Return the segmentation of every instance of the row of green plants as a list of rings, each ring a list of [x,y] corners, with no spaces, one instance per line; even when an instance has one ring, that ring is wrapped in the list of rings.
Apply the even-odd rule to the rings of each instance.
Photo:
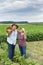
[[[33,34],[27,34],[27,39],[28,43],[30,41],[39,41],[43,40],[43,33],[37,33]]]
[[[6,58],[6,53],[5,55],[6,51],[3,55],[3,52],[0,56],[0,63],[3,65],[16,65],[17,62],[17,65],[38,65],[40,64],[35,61],[30,59],[29,58],[28,62],[23,58],[25,57],[22,57],[18,54],[17,56],[17,52],[13,59],[13,63],[7,56]]]
[[[41,33],[29,34],[27,32],[27,42],[32,41],[38,41],[43,40],[43,33]],[[0,44],[2,42],[6,42],[7,36],[5,35],[0,35]]]
[[[15,51],[15,55],[13,59],[13,63],[8,57],[8,49],[7,44],[3,43],[1,43],[0,48],[1,49],[0,52],[0,61],[1,65],[39,65],[39,63],[38,63],[34,60],[28,59],[28,61],[25,61],[27,60],[23,58],[25,57],[20,56],[20,54],[16,49]]]

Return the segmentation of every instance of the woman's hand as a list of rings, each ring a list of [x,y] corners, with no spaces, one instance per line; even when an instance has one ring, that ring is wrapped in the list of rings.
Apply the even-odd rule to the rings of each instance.
[[[24,36],[25,41],[27,38],[25,33]]]
[[[21,35],[24,35],[24,33],[21,33]]]
[[[25,33],[22,33],[20,34],[24,36],[24,39],[28,39],[27,38]]]

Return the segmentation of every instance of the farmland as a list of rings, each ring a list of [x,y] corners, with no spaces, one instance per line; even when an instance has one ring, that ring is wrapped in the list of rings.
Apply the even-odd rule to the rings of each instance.
[[[23,24],[25,25],[22,24],[17,26],[19,26],[20,29],[20,27],[24,27],[26,32],[27,33],[31,34],[31,33],[35,34],[33,33],[43,33],[43,24]],[[6,31],[5,30],[7,29],[5,28],[11,25],[9,24],[10,25],[6,24],[0,24],[0,34],[4,34],[2,35],[6,34]]]
[[[33,42],[29,41],[31,42],[26,42],[27,48],[26,47],[27,54],[27,58],[25,59],[20,56],[19,47],[18,49],[18,44],[16,45],[15,52],[14,62],[13,62],[10,60],[9,60],[7,56],[8,56],[8,51],[7,53],[8,49],[8,44],[5,42],[1,42],[0,45],[0,65],[39,65],[43,65],[43,40],[41,41],[35,41]],[[19,25],[18,23],[19,28],[18,29],[19,31],[20,27],[24,27],[27,34],[36,34],[34,33],[38,34],[36,33],[42,33],[43,35],[43,24],[26,24],[22,25],[24,24]],[[0,35],[6,35],[6,27],[10,26],[12,24],[0,24]],[[1,39],[1,38],[0,37],[0,39]],[[26,63],[27,63],[28,64],[26,64]]]
[[[10,61],[12,60],[9,60],[7,56],[8,56],[8,51],[7,53],[8,49],[8,44],[3,42],[2,44],[1,42],[0,49],[0,65],[43,65],[43,41],[37,41],[35,42],[27,42],[27,51],[26,49],[27,53],[27,58],[25,59],[21,58],[18,46],[17,44],[15,50],[15,54],[16,54],[13,62]],[[27,63],[29,64],[26,64]]]

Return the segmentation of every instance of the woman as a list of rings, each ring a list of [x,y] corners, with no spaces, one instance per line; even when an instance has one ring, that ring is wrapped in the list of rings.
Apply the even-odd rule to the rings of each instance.
[[[23,55],[26,59],[26,38],[25,29],[24,28],[20,28],[20,31],[18,33],[18,43],[21,55],[22,57]]]

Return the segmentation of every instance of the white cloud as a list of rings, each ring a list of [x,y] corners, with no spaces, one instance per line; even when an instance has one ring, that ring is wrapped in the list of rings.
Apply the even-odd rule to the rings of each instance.
[[[12,7],[10,8],[14,7],[15,9],[27,7],[28,6],[28,2],[25,0],[23,1],[15,1],[9,2],[11,1],[5,1],[2,3],[0,3],[0,9],[7,8],[8,8]]]
[[[0,20],[22,20],[35,21],[43,21],[43,0],[0,0]]]

